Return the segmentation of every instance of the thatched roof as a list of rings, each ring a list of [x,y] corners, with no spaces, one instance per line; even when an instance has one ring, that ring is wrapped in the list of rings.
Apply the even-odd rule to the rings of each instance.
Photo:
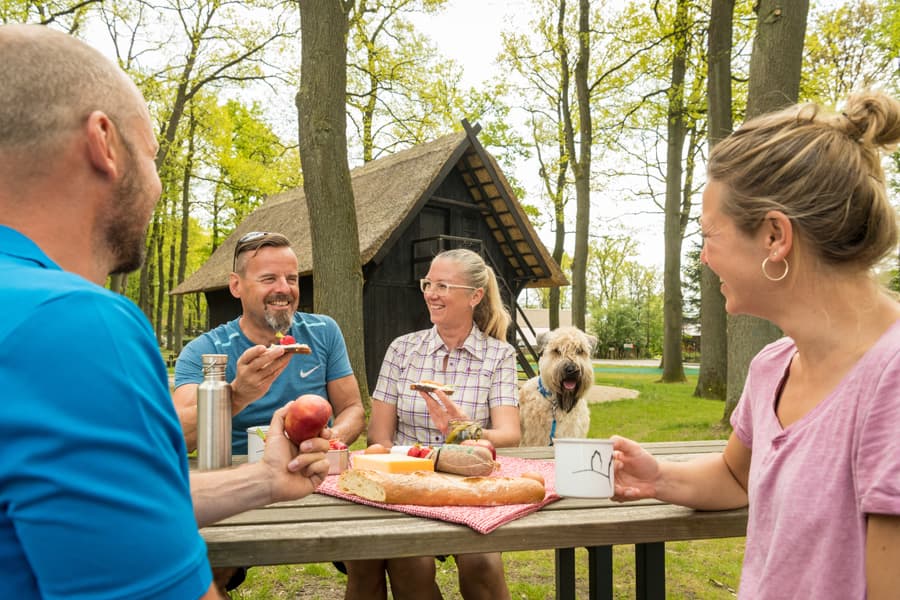
[[[493,158],[484,149],[478,141],[473,130],[465,123],[466,129],[368,163],[350,171],[357,212],[361,260],[364,265],[373,260],[379,262],[452,169],[458,168],[501,248],[521,279],[530,281],[527,287],[547,287],[569,283],[538,237]],[[291,240],[298,257],[300,275],[312,274],[313,270],[307,207],[303,188],[297,188],[270,197],[243,221],[201,267],[173,290],[173,294],[210,291],[227,287],[236,241],[249,231],[278,231]]]

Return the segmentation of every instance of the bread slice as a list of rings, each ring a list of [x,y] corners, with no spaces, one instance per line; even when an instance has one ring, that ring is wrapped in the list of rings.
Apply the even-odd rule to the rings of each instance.
[[[417,382],[410,385],[410,390],[421,391],[428,393],[438,390],[442,391],[449,396],[455,392],[453,387],[436,382],[427,380],[423,380],[418,382]]]
[[[301,354],[311,354],[311,348],[306,344],[295,343],[296,344],[274,344],[270,347],[279,347],[284,348],[286,354],[290,353]]]

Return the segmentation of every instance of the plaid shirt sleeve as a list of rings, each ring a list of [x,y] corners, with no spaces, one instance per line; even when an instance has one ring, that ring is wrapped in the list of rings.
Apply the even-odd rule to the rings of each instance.
[[[518,406],[517,375],[513,348],[508,344],[501,342],[506,348],[500,348],[493,374],[489,399],[489,407],[494,408],[500,406]]]

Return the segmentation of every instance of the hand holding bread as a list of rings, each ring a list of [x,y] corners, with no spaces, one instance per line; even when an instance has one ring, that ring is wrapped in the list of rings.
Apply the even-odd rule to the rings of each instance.
[[[437,429],[439,430],[446,436],[450,430],[450,423],[454,421],[468,421],[469,417],[464,413],[460,409],[450,398],[443,386],[437,387],[428,392],[425,391],[421,384],[414,384],[415,388],[419,390],[420,395],[425,401],[432,421]]]

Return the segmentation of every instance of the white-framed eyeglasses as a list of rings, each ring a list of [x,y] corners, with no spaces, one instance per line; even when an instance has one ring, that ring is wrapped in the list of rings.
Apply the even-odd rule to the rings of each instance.
[[[478,288],[470,286],[446,283],[444,282],[433,282],[425,277],[420,280],[420,288],[423,293],[433,293],[439,296],[444,296],[448,294],[451,289],[456,288],[472,290],[477,290]]]

